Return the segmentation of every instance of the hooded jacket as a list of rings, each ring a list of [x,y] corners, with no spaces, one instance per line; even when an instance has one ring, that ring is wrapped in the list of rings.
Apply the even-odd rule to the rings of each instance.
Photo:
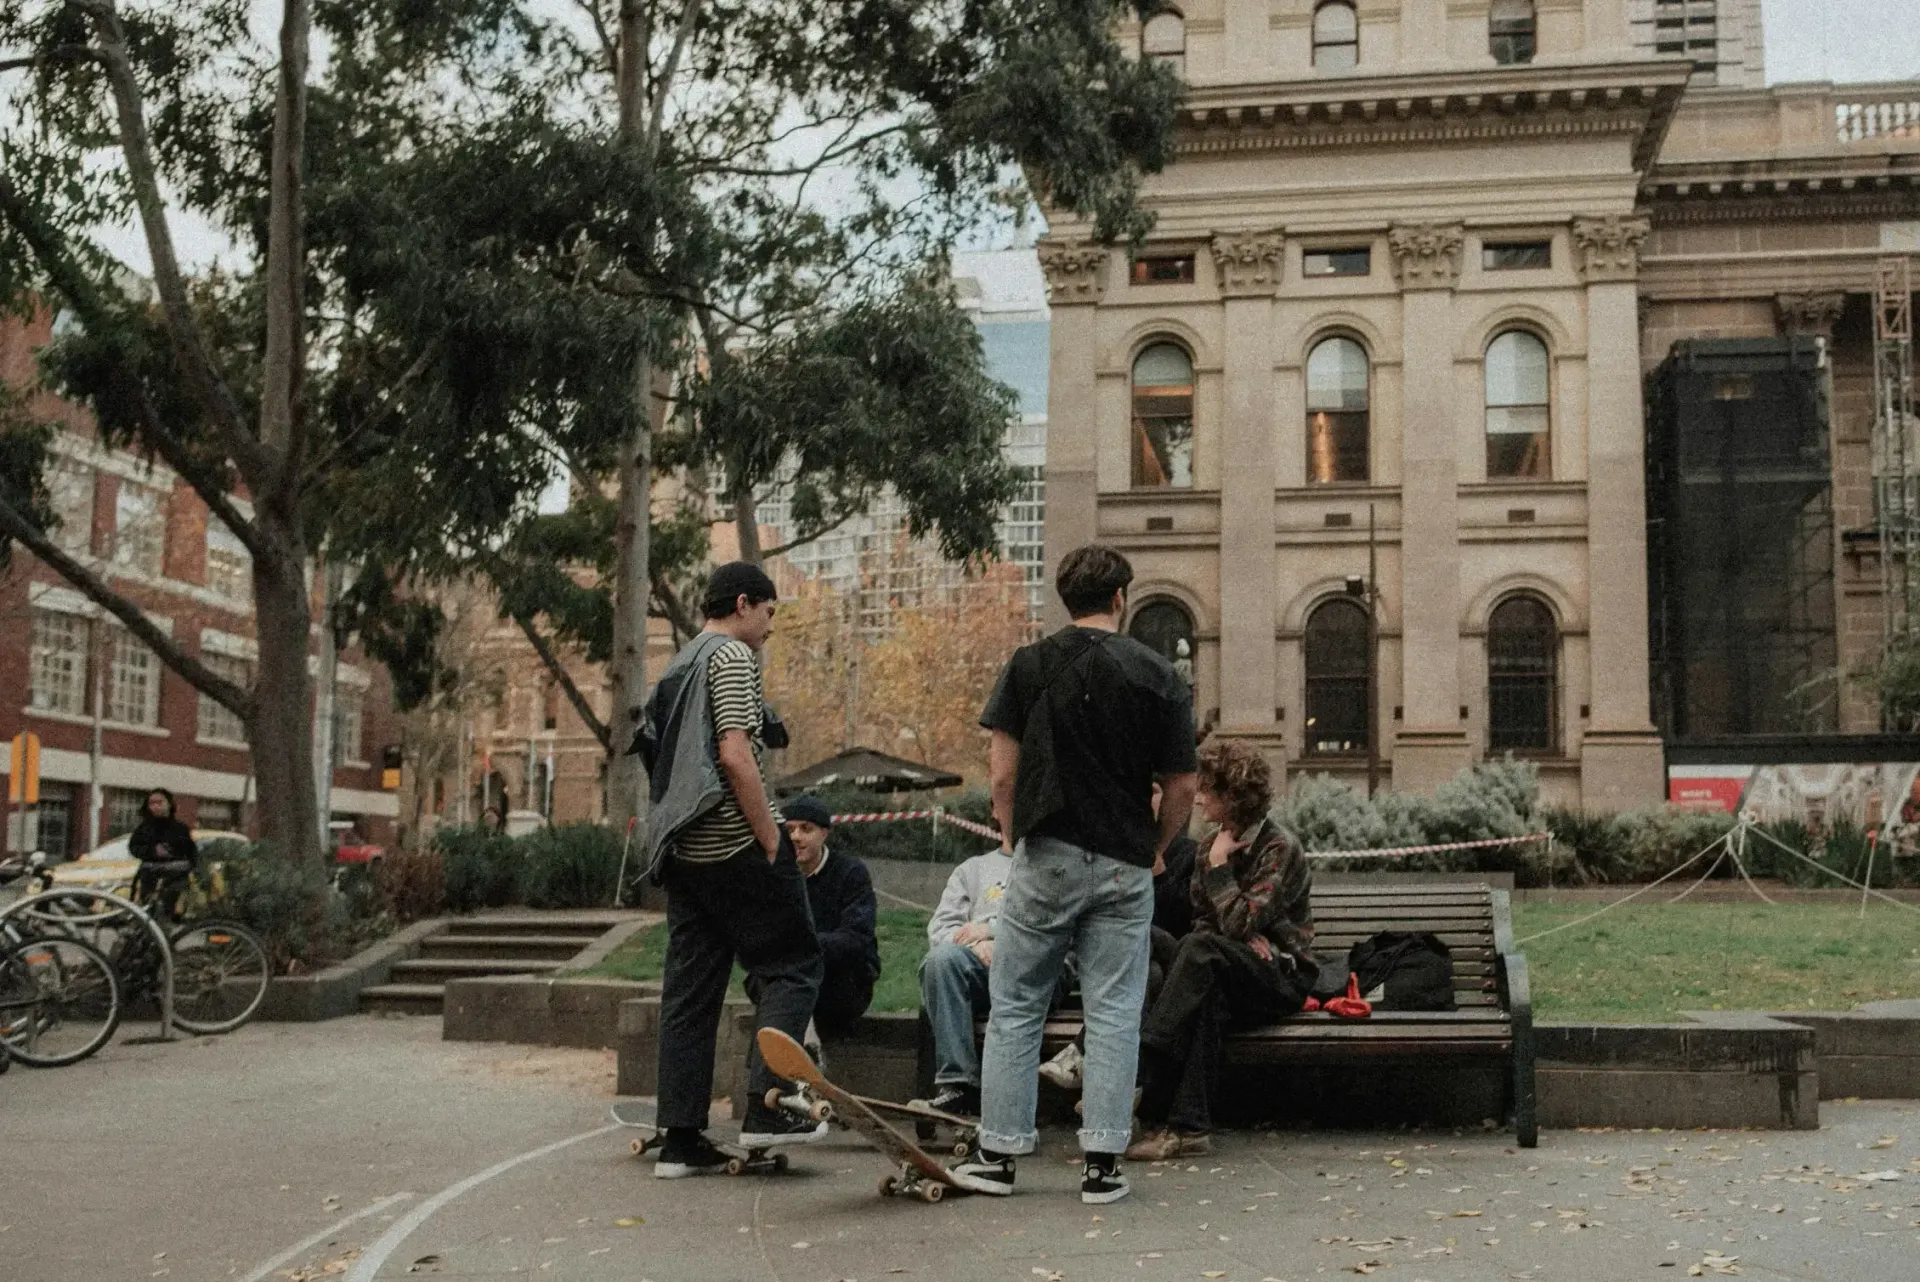
[[[128,848],[134,858],[144,863],[153,863],[184,860],[190,862],[197,861],[197,850],[189,827],[175,817],[175,799],[167,789],[152,789],[145,795],[149,798],[157,793],[167,799],[167,813],[165,817],[156,817],[146,813],[129,837]]]
[[[648,876],[656,883],[675,836],[722,801],[728,788],[717,755],[707,672],[714,652],[732,638],[722,633],[701,632],[672,658],[646,703],[644,724],[637,740],[644,740],[651,803],[648,814],[642,864]]]

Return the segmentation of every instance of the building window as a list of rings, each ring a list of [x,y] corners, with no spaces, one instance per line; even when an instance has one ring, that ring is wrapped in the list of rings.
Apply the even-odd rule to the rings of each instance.
[[[1365,350],[1353,339],[1335,336],[1315,345],[1307,361],[1307,478],[1310,483],[1365,482],[1370,478],[1369,453],[1369,362]]]
[[[1342,0],[1333,0],[1320,5],[1314,12],[1312,30],[1312,62],[1316,69],[1328,71],[1347,71],[1357,67],[1359,44],[1357,14],[1353,5]]]
[[[1490,617],[1488,630],[1489,698],[1489,745],[1495,751],[1551,752],[1556,746],[1557,631],[1552,613],[1543,601],[1530,596],[1514,596],[1500,603]]]
[[[106,789],[105,838],[110,839],[128,834],[139,824],[143,816],[145,801],[148,793],[127,789],[110,789]]]
[[[206,694],[200,693],[198,709],[198,739],[232,743],[245,743],[246,728],[239,716]],[[252,687],[255,666],[246,658],[204,651],[200,660],[214,673],[246,689]]]
[[[29,708],[78,716],[87,712],[89,621],[83,617],[36,608],[32,613],[31,660]]]
[[[1550,241],[1521,241],[1517,242],[1482,242],[1482,269],[1488,271],[1515,270],[1550,268],[1552,262]]]
[[[116,498],[116,518],[112,560],[118,565],[156,578],[163,572],[167,518],[166,494],[158,488],[138,484],[122,479]]]
[[[1192,617],[1185,607],[1173,599],[1159,598],[1144,602],[1135,608],[1127,628],[1128,635],[1167,659],[1175,668],[1190,689],[1194,686],[1195,629]]]
[[[1150,61],[1166,65],[1177,75],[1184,76],[1184,57],[1185,53],[1184,20],[1179,11],[1164,9],[1147,19],[1142,29],[1141,47],[1143,56]]]
[[[1303,254],[1302,275],[1310,277],[1348,276],[1363,277],[1370,273],[1370,247],[1309,250]]]
[[[1133,365],[1132,412],[1132,484],[1137,487],[1191,487],[1193,483],[1193,424],[1194,380],[1192,360],[1184,349],[1172,343],[1156,343],[1140,353]]]
[[[47,470],[47,480],[53,511],[59,521],[53,535],[55,543],[70,554],[85,555],[91,553],[95,481],[93,470],[77,460],[61,457]]]
[[[1195,278],[1195,256],[1191,254],[1136,257],[1132,263],[1131,278],[1132,284],[1141,285],[1172,283],[1192,283]]]
[[[1534,0],[1492,0],[1489,22],[1490,47],[1495,63],[1503,65],[1531,63],[1536,51],[1536,20]]]
[[[218,831],[239,831],[239,803],[235,800],[202,798],[197,804],[194,828]]]
[[[37,833],[34,846],[53,860],[62,861],[70,857],[74,831],[75,789],[70,786],[43,782],[37,809]]]
[[[1371,670],[1368,622],[1365,607],[1351,599],[1335,598],[1317,607],[1308,618],[1304,639],[1306,686],[1305,752],[1310,755],[1353,755],[1367,752],[1370,739],[1368,716]]]
[[[141,641],[126,629],[116,626],[112,627],[105,720],[129,725],[159,726],[160,665],[157,656]]]
[[[359,689],[337,684],[335,691],[334,717],[335,721],[335,747],[334,762],[336,766],[363,761],[362,733],[364,716],[364,692]]]
[[[1490,479],[1545,479],[1551,474],[1549,443],[1550,415],[1549,364],[1546,344],[1532,333],[1515,330],[1498,335],[1488,348],[1485,363],[1487,474]]]
[[[251,557],[244,543],[217,517],[210,517],[207,526],[206,561],[207,587],[218,595],[237,603],[250,603],[252,599]]]

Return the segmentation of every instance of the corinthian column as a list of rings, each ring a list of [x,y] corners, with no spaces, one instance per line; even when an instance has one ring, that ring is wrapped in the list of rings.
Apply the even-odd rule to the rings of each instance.
[[[1048,431],[1045,468],[1046,516],[1044,527],[1045,570],[1049,583],[1064,553],[1094,540],[1097,529],[1097,431],[1095,378],[1097,364],[1095,310],[1104,295],[1108,249],[1069,241],[1040,244],[1037,254],[1047,282],[1051,309]],[[1045,615],[1048,627],[1065,625],[1065,611],[1051,590],[1046,595]]]

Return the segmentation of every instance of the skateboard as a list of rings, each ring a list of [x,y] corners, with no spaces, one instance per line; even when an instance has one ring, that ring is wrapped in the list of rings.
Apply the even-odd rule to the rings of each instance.
[[[956,1132],[951,1147],[955,1156],[963,1156],[971,1150],[978,1127],[974,1120],[933,1108],[921,1102],[902,1103],[846,1092],[876,1113],[912,1119],[916,1130],[916,1138],[923,1143],[936,1139],[935,1125],[944,1125]],[[833,1105],[805,1083],[798,1083],[790,1094],[777,1088],[769,1088],[764,1101],[768,1108],[785,1111],[816,1121],[838,1121]]]
[[[879,1115],[867,1102],[826,1080],[800,1043],[778,1029],[762,1028],[756,1038],[763,1059],[774,1074],[801,1084],[832,1107],[833,1120],[870,1142],[897,1169],[879,1182],[880,1195],[911,1194],[930,1204],[940,1201],[948,1189],[960,1187],[947,1169]]]
[[[641,1130],[646,1133],[630,1141],[630,1152],[637,1158],[658,1148],[664,1140],[664,1132],[657,1126],[653,1105],[636,1102],[624,1102],[613,1105],[609,1111],[612,1121],[624,1127]],[[783,1173],[790,1167],[787,1153],[761,1148],[747,1148],[733,1142],[717,1141],[715,1146],[730,1157],[725,1169],[730,1176],[767,1173]]]

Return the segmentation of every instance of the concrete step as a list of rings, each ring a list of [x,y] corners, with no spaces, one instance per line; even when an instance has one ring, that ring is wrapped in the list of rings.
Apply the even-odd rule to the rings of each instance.
[[[557,935],[468,935],[440,934],[421,940],[421,956],[426,957],[450,957],[565,961],[579,953],[591,940],[579,936]]]
[[[449,920],[444,934],[464,936],[480,935],[491,936],[511,935],[522,936],[561,936],[591,940],[615,925],[632,919],[630,914],[610,914],[583,916],[576,915],[554,916],[528,914],[490,915]]]
[[[465,958],[442,956],[399,961],[392,966],[391,977],[395,983],[443,984],[449,979],[542,974],[559,969],[562,962],[551,960]]]
[[[363,988],[359,995],[359,1007],[363,1012],[418,1015],[438,1015],[442,1013],[444,1001],[444,985],[436,983],[391,983]]]

